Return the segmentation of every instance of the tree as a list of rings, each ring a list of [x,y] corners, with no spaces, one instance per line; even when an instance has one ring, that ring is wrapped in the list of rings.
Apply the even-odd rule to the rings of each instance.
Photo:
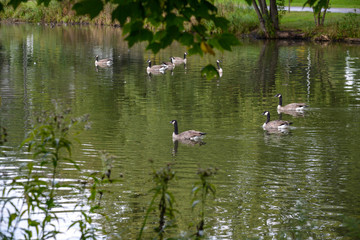
[[[314,18],[316,26],[323,26],[324,24],[326,13],[328,8],[329,10],[330,6],[330,0],[307,0],[303,6],[306,7],[304,6],[308,5],[313,8],[314,14]],[[323,11],[321,10],[324,9]]]
[[[267,38],[268,38],[274,35],[279,28],[278,14],[277,3],[276,5],[276,0],[270,0],[270,7],[269,5],[270,12],[268,9],[267,5],[266,0],[246,0],[246,1],[249,5],[253,5],[254,8],[256,12],[260,23],[260,27],[263,32]]]

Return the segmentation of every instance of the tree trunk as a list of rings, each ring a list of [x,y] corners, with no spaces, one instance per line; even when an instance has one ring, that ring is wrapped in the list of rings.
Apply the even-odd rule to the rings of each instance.
[[[320,26],[321,20],[321,10],[320,10],[317,15],[317,26]]]
[[[261,12],[263,15],[269,15],[267,14],[268,12],[267,5],[265,0],[258,0]]]
[[[279,30],[280,28],[279,29],[278,13],[277,7],[276,0],[270,0],[270,13],[271,19],[273,23],[273,25],[275,30]]]
[[[321,25],[324,25],[325,17],[327,10],[328,9],[330,0],[327,0],[326,5],[324,9],[323,16],[322,15]]]
[[[266,28],[265,20],[262,13],[261,13],[259,8],[256,2],[256,0],[252,0],[253,6],[258,16],[259,21],[260,23],[260,27],[261,29],[264,33],[266,37],[270,37],[269,36],[268,32]]]
[[[291,0],[289,0],[288,9],[289,14],[290,12],[290,10]]]

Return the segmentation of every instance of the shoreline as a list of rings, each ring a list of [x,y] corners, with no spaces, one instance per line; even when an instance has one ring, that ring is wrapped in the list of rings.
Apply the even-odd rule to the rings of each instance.
[[[330,36],[323,34],[319,36],[314,35],[316,34],[308,35],[304,32],[300,30],[280,30],[276,32],[276,36],[275,37],[267,38],[262,35],[257,33],[257,31],[253,31],[252,33],[248,34],[243,34],[243,38],[248,37],[256,39],[269,40],[296,40],[301,41],[320,42],[341,42],[355,44],[360,44],[360,38],[354,38],[346,37],[339,39],[332,39]]]
[[[298,41],[321,42],[328,43],[332,42],[336,42],[354,44],[360,44],[360,38],[354,38],[346,37],[339,39],[333,39],[329,36],[324,34],[317,36],[314,34],[310,35],[298,29],[292,30],[281,30],[277,31],[275,37],[267,38],[263,35],[259,34],[257,30],[251,32],[247,34],[242,34],[232,33],[239,38],[245,39],[246,38],[258,40],[287,40],[291,41],[294,40]],[[106,24],[100,23],[102,24],[87,22],[88,21],[80,22],[66,22],[68,23],[62,22],[29,22],[23,21],[16,19],[7,19],[5,20],[0,20],[0,24],[32,24],[39,25],[48,26],[52,28],[58,26],[89,26],[91,25],[96,26],[100,26],[100,27],[104,26],[116,28],[121,28],[119,24]]]

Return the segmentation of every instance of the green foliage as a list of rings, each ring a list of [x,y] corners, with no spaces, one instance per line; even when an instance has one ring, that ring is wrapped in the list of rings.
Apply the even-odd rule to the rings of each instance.
[[[188,47],[189,54],[199,54],[208,53],[213,54],[212,48],[216,48],[220,50],[227,50],[239,43],[234,36],[230,41],[226,41],[226,46],[218,44],[210,44],[210,40],[217,41],[220,34],[211,35],[206,26],[207,22],[212,22],[215,28],[221,29],[226,32],[228,28],[228,22],[225,18],[217,16],[217,8],[208,1],[204,0],[199,2],[195,1],[174,1],[176,0],[165,3],[161,1],[122,1],[116,2],[118,5],[112,14],[113,20],[118,20],[123,28],[130,47],[138,42],[147,41],[148,43],[147,49],[156,53],[161,49],[168,47],[174,41],[179,39],[180,43]],[[193,35],[190,38],[189,32]],[[205,45],[211,47],[201,47]]]
[[[210,183],[209,178],[213,177],[216,173],[217,173],[218,169],[209,168],[205,169],[199,168],[197,173],[200,178],[200,181],[196,183],[195,184],[192,191],[193,195],[192,206],[193,210],[198,204],[200,204],[200,208],[199,213],[200,217],[200,221],[197,225],[197,231],[196,236],[201,238],[204,234],[205,224],[205,213],[206,201],[207,197],[210,193],[215,197],[216,190],[214,184]]]
[[[202,76],[208,78],[206,79],[211,79],[217,77],[219,77],[219,74],[217,70],[212,64],[208,64],[208,65],[204,67],[201,71],[201,74]]]
[[[336,28],[337,32],[336,37],[339,38],[349,37],[358,38],[360,37],[360,15],[355,13],[346,13],[341,20],[336,23]]]
[[[153,170],[153,179],[155,183],[155,187],[151,190],[154,194],[146,213],[143,224],[140,231],[139,235],[137,239],[142,239],[142,234],[146,224],[148,218],[150,213],[151,212],[156,210],[155,203],[156,199],[159,198],[158,208],[159,212],[159,226],[155,230],[160,238],[158,239],[163,239],[164,237],[165,230],[171,227],[175,227],[175,214],[177,211],[174,207],[175,199],[174,195],[168,190],[169,186],[169,182],[174,179],[175,173],[172,169],[172,164],[167,164],[167,166],[157,171]]]
[[[321,12],[322,9],[326,9],[330,6],[328,6],[329,0],[306,0],[306,1],[303,6],[304,8],[307,4],[308,5],[314,9],[315,14]]]
[[[28,134],[28,138],[23,141],[21,147],[26,146],[28,150],[33,156],[33,161],[29,162],[25,168],[20,169],[19,175],[14,178],[12,182],[5,186],[2,194],[5,200],[1,202],[1,220],[7,224],[7,229],[1,229],[1,237],[5,239],[15,239],[22,235],[24,239],[55,239],[59,232],[58,228],[54,223],[60,220],[57,214],[53,209],[62,207],[61,203],[57,202],[58,192],[62,187],[66,187],[76,190],[80,188],[76,185],[70,185],[56,181],[58,174],[60,164],[68,162],[75,168],[79,170],[77,164],[71,158],[72,143],[69,139],[80,132],[73,133],[74,126],[81,124],[88,127],[88,116],[84,116],[77,118],[71,118],[69,115],[71,110],[59,111],[55,102],[56,109],[54,113],[43,113],[37,118],[32,131]],[[82,235],[81,239],[95,238],[95,230],[91,226],[92,220],[90,216],[86,211],[80,210],[82,214],[83,218],[73,223],[70,227],[79,224]],[[44,173],[49,177],[45,178]],[[22,194],[21,198],[18,194]]]

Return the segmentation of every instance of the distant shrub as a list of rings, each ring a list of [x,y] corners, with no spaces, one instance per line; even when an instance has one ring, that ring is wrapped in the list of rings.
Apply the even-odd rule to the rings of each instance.
[[[349,13],[345,14],[341,21],[337,22],[337,28],[338,36],[341,37],[351,37],[356,38],[360,37],[360,15],[355,13]]]

